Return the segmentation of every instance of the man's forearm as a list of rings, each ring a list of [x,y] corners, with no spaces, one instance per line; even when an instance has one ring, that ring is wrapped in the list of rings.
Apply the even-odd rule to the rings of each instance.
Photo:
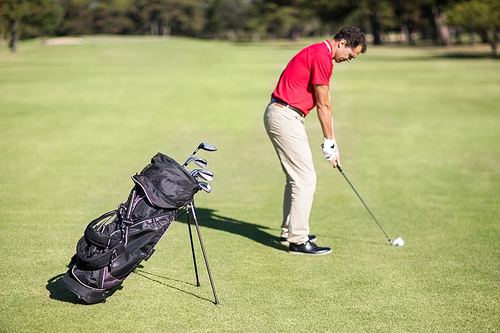
[[[334,122],[332,113],[331,108],[329,105],[322,105],[318,104],[317,107],[317,112],[320,124],[323,132],[324,138],[329,139],[335,139],[334,130]]]
[[[334,124],[331,106],[329,95],[329,87],[324,85],[314,85],[316,97],[316,107],[319,120],[323,132],[324,138],[329,139],[335,139],[334,130]]]

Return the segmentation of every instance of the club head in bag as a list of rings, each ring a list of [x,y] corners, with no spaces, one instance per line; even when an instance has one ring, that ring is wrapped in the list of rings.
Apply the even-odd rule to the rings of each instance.
[[[212,189],[211,185],[207,183],[203,182],[198,182],[198,185],[200,188],[201,189],[208,193],[210,193]]]
[[[198,179],[198,177],[199,177],[206,181],[213,181],[214,176],[212,172],[211,171],[196,169],[190,172],[191,175]]]
[[[213,181],[214,176],[212,172],[207,170],[200,170],[199,173],[199,177],[200,177],[206,181]]]
[[[208,151],[217,151],[217,148],[212,144],[205,142],[204,143],[200,143],[200,146],[199,144],[198,149],[200,149]]]
[[[205,169],[207,165],[207,161],[205,159],[196,157],[190,157],[183,166],[185,167],[191,162],[193,162],[198,166],[204,169]]]
[[[208,151],[216,151],[217,149],[214,145],[206,142],[203,142],[199,144],[199,145],[184,163],[182,166],[185,167],[189,162],[189,161],[200,149]]]

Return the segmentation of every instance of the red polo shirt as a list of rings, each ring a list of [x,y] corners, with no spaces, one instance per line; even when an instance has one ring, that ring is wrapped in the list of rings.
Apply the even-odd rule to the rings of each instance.
[[[273,98],[281,100],[303,111],[307,115],[316,105],[316,98],[313,84],[316,84],[329,86],[329,83],[333,68],[331,47],[327,40],[326,42],[311,45],[298,53],[288,64],[282,74],[272,95]]]

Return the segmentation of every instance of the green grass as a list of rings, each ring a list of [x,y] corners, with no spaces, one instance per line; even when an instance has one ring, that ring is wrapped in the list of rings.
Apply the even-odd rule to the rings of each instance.
[[[241,44],[173,38],[168,40],[130,37],[87,37],[81,45],[39,46],[35,41],[22,42],[16,55],[0,49],[0,332],[385,332],[500,332],[500,108],[500,62],[470,51],[481,56],[447,57],[447,49],[373,47],[353,62],[334,66],[331,91],[343,169],[391,237],[403,236],[407,244],[401,248],[391,247],[344,179],[323,160],[319,146],[323,137],[314,111],[306,121],[319,178],[311,220],[312,232],[318,236],[318,244],[333,247],[333,255],[317,257],[291,256],[278,242],[284,176],[262,125],[262,115],[275,83],[288,60],[311,40],[296,44],[280,43]],[[186,223],[176,222],[156,248],[156,253],[127,279],[106,303],[89,306],[75,303],[75,298],[58,283],[88,221],[124,202],[132,185],[131,176],[140,171],[159,150],[182,162],[201,141],[211,142],[220,149],[215,153],[200,153],[216,176],[211,194],[199,193],[196,197],[202,232],[221,306],[215,306],[200,251],[198,255],[202,286],[196,288]]]

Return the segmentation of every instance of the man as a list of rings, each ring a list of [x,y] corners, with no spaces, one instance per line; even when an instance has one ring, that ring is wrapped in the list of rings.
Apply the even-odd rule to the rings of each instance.
[[[326,40],[322,43],[312,45],[299,52],[288,64],[282,74],[272,95],[271,103],[267,107],[264,117],[265,127],[280,160],[286,179],[283,207],[283,219],[281,229],[281,244],[289,244],[289,253],[300,254],[321,255],[331,253],[331,249],[327,247],[320,247],[315,244],[316,237],[309,234],[309,220],[316,183],[316,175],[305,129],[305,118],[314,107],[316,107],[324,138],[323,143],[323,154],[333,167],[340,166],[339,151],[335,140],[333,115],[330,102],[329,83],[333,67],[332,59],[337,63],[350,61],[366,51],[366,42],[364,33],[357,27],[344,27],[331,41]]]

